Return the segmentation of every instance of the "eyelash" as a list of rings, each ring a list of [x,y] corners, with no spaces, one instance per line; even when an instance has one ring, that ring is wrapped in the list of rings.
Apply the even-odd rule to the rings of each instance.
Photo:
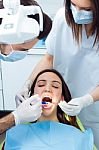
[[[38,85],[38,87],[41,87],[46,85]]]
[[[53,85],[51,86],[57,89],[60,87],[54,86]],[[38,87],[42,87],[46,85],[38,85]]]
[[[87,11],[91,11],[91,9],[84,9]]]
[[[60,87],[55,86],[51,86],[58,89]]]

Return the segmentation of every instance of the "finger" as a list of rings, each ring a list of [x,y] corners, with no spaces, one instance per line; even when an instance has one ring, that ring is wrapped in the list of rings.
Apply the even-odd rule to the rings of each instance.
[[[25,100],[28,98],[29,98],[29,92],[28,91],[26,92],[22,95]]]
[[[68,104],[64,101],[61,101],[57,104],[61,106],[61,105],[64,106]]]
[[[40,102],[37,102],[33,104],[30,103],[31,109],[33,108],[34,109],[37,111],[39,110],[37,109],[42,109],[42,107]]]
[[[24,101],[26,100],[21,96],[16,95],[15,97],[16,107],[17,107]]]
[[[42,112],[42,107],[40,106],[35,107],[35,111],[33,105],[31,108],[33,110],[34,114],[36,113],[37,114],[41,114]]]
[[[63,108],[62,107],[62,111],[67,114],[71,116],[74,116],[78,114],[78,111],[77,110],[73,111],[75,110],[67,110]]]
[[[79,106],[76,104],[68,103],[68,105],[72,106],[76,107],[74,106]]]
[[[69,109],[67,110],[72,109],[73,109],[73,106],[67,104],[61,103],[58,104],[60,108],[65,109]]]
[[[79,107],[77,106],[68,105],[68,103],[65,104],[65,105],[62,103],[60,103],[59,106],[64,112],[70,112],[79,110]]]
[[[62,110],[63,111],[66,113],[69,112],[73,112],[75,110],[73,109],[67,109],[64,107],[60,107]]]
[[[39,100],[38,102],[37,100],[35,101],[31,98],[30,98],[26,100],[22,103],[20,104],[22,104],[30,109],[32,109],[32,105],[33,106],[33,110],[34,109],[41,106],[41,101]]]
[[[22,102],[26,100],[20,95],[16,95],[15,100],[18,101]]]
[[[64,111],[66,114],[74,116],[78,114],[79,114],[80,110],[79,108],[73,109],[66,109],[65,107],[61,107],[62,111]]]
[[[71,112],[73,113],[67,112],[69,113],[65,113],[68,114],[70,116],[75,116],[79,113]]]
[[[71,112],[67,111],[69,112],[65,113],[71,116],[75,116],[78,115],[80,111],[78,110],[76,110]]]
[[[22,103],[18,100],[15,100],[16,104],[16,108]]]
[[[28,99],[31,104],[33,104],[39,102],[41,103],[41,99],[37,93],[36,95],[34,95],[32,96]]]
[[[72,101],[74,100],[70,101],[69,100],[68,104],[74,106],[78,106],[80,104],[76,101]]]
[[[73,103],[74,104],[70,103],[67,103],[63,101],[64,102],[60,102],[59,105],[61,107],[63,107],[69,109],[78,109],[79,107],[79,105],[77,105]]]

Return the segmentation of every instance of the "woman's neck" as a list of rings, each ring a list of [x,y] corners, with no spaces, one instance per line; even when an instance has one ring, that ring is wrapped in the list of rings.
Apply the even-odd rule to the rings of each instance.
[[[87,24],[89,25],[85,25],[85,27],[87,38],[92,35],[92,24]]]
[[[60,121],[58,119],[57,116],[46,116],[42,115],[38,120],[38,122],[43,121],[47,121],[48,120],[58,122]]]

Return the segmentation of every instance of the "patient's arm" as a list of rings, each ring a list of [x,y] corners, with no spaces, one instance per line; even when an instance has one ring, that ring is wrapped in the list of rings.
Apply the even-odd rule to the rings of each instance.
[[[1,134],[7,130],[8,129],[15,125],[14,115],[11,113],[10,114],[0,119],[0,134]]]

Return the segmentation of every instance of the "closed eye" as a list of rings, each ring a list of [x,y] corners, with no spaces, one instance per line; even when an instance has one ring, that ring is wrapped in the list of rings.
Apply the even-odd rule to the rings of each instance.
[[[52,85],[52,87],[59,89],[58,88],[60,87]]]
[[[84,8],[83,10],[87,11],[91,11],[93,9],[89,8]]]
[[[37,83],[38,88],[39,87],[42,87],[46,85],[46,81],[44,80],[39,80]]]
[[[42,87],[46,85],[44,84],[40,84],[42,85],[38,85],[38,87]]]

